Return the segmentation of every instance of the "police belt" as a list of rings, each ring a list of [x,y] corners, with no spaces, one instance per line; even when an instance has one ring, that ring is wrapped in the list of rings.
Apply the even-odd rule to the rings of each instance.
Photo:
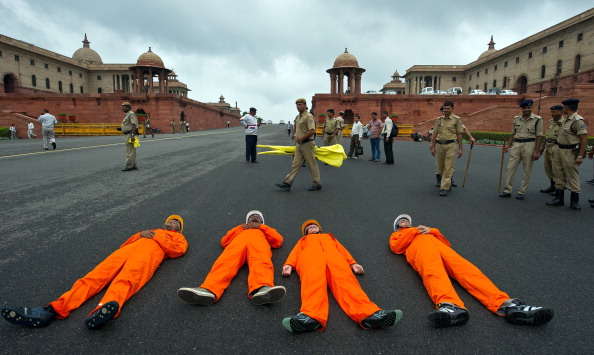
[[[578,145],[577,144],[569,145],[565,145],[557,143],[558,147],[561,149],[577,149],[578,147]]]
[[[548,143],[552,143],[555,144],[558,142],[554,139],[546,139],[547,144]]]
[[[457,141],[455,140],[447,140],[441,141],[437,140],[436,143],[439,144],[449,144],[454,143]]]
[[[514,142],[522,143],[529,142],[533,142],[537,139],[533,138],[529,138],[525,139],[514,139]]]
[[[304,144],[312,141],[314,140],[310,138],[310,139],[303,141],[300,143],[298,144]]]

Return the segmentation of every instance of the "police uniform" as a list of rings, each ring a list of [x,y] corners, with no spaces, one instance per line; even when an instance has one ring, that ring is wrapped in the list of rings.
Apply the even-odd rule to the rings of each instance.
[[[579,169],[579,165],[575,162],[581,149],[580,142],[580,136],[584,135],[587,136],[587,125],[583,117],[574,112],[563,122],[557,141],[558,148],[555,153],[555,181],[556,195],[555,199],[547,204],[553,206],[563,206],[564,189],[569,189],[571,192],[571,208],[577,210],[581,209],[578,203],[580,190]],[[576,99],[563,100],[563,105],[569,105],[576,104],[580,101]]]
[[[345,126],[344,123],[344,117],[339,115],[336,119],[338,122],[338,127],[339,131],[336,136],[337,140],[337,143],[340,144],[342,143],[343,134],[343,130]]]
[[[557,139],[561,126],[564,121],[564,117],[560,116],[559,120],[551,119],[548,122],[547,128],[545,136],[545,141],[541,150],[541,155],[544,151],[544,166],[545,172],[551,183],[549,187],[539,191],[545,193],[550,193],[555,191],[554,158],[553,160],[557,147]],[[561,110],[564,108],[560,105],[550,107],[551,111],[556,110]]]
[[[525,120],[522,115],[514,116],[513,127],[511,134],[514,138],[506,171],[505,187],[500,197],[507,197],[511,196],[513,180],[518,166],[521,161],[524,172],[521,185],[516,197],[519,199],[523,199],[529,184],[533,162],[533,155],[536,148],[536,143],[537,137],[542,137],[543,133],[543,125],[541,116],[531,113],[529,118]],[[533,100],[523,100],[519,107],[531,106]]]
[[[339,128],[340,130],[340,124],[336,117],[326,117],[323,127],[324,135],[323,140],[325,146],[330,146],[338,143],[338,137],[340,133]],[[330,135],[335,134],[334,137]]]
[[[457,140],[458,134],[463,134],[463,127],[462,122],[459,116],[451,114],[448,117],[444,116],[440,116],[436,121],[433,131],[436,137],[435,142],[438,145],[435,147],[436,167],[436,173],[441,176],[440,191],[449,191],[451,188],[451,181],[455,168],[455,161],[457,149]]]
[[[121,125],[121,130],[125,137],[126,164],[125,170],[137,169],[136,156],[136,149],[130,141],[134,134],[136,134],[136,129],[138,126],[138,121],[137,117],[133,111],[129,110],[125,115]],[[130,107],[129,103],[125,102],[122,106],[126,106]]]

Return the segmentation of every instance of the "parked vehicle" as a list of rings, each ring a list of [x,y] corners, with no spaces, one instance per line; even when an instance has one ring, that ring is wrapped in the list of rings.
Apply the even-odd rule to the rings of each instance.
[[[280,120],[279,123],[279,125],[281,125],[285,124],[284,120]]]
[[[434,94],[439,95],[445,95],[449,94],[445,91],[441,90],[438,90],[434,92]]]
[[[489,95],[498,95],[502,92],[501,91],[499,88],[495,87],[491,88],[487,91],[488,96]]]
[[[502,90],[500,93],[500,95],[517,95],[518,93],[511,90]]]
[[[452,95],[461,95],[462,93],[463,92],[461,87],[452,87],[447,90],[447,94]]]
[[[422,89],[420,93],[422,95],[432,95],[434,94],[434,90],[433,87],[426,87]]]
[[[366,94],[377,94],[378,92],[374,90],[370,90],[366,91]]]
[[[384,93],[387,94],[397,94],[397,92],[393,90],[388,90]]]
[[[472,89],[469,93],[469,95],[484,95],[486,94],[483,90],[477,89],[473,90]]]

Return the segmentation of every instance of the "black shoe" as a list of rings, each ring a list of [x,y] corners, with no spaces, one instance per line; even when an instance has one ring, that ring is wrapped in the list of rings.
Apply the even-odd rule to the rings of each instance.
[[[295,333],[300,333],[318,330],[322,327],[321,323],[303,313],[300,313],[295,316],[284,318],[282,322],[283,326],[289,331]]]
[[[440,196],[446,196],[448,195],[448,191],[446,190],[440,190],[439,195]]]
[[[590,184],[594,184],[594,177],[593,179],[585,181],[586,183]]]
[[[105,303],[102,307],[96,310],[87,317],[85,321],[85,325],[90,329],[94,329],[104,324],[108,321],[114,318],[118,311],[119,307],[118,302],[114,301],[110,301]]]
[[[509,193],[503,192],[499,194],[499,197],[506,198],[512,197],[511,196],[511,194]]]
[[[525,195],[521,194],[517,194],[515,198],[518,200],[525,200]]]
[[[402,311],[398,310],[393,310],[389,311],[383,310],[379,310],[374,313],[370,316],[362,321],[363,327],[372,329],[381,328],[394,325],[401,320],[402,316]]]
[[[53,142],[51,144],[54,150],[56,149],[56,144],[57,143]]]
[[[13,324],[38,328],[47,326],[51,322],[55,315],[49,310],[39,307],[32,308],[16,307],[6,307],[1,310],[1,314],[4,319]]]
[[[540,192],[543,193],[550,193],[555,191],[555,187],[556,186],[553,185],[549,186],[549,187],[545,189],[541,189]]]
[[[594,199],[589,199],[588,202],[590,203],[594,203]]]
[[[137,166],[133,166],[132,169],[133,170],[138,170],[138,167]]]
[[[528,306],[520,302],[519,304],[514,304],[505,308],[506,317],[508,321],[514,324],[523,325],[542,325],[547,323],[552,319],[554,315],[554,311],[548,308]]]
[[[317,191],[322,189],[322,186],[310,186],[312,187],[308,188],[308,191]]]
[[[452,179],[451,183],[451,187],[457,187],[457,185]]]
[[[50,150],[48,148],[44,148],[44,150]]]
[[[428,315],[429,321],[436,327],[442,328],[444,327],[463,325],[468,321],[469,317],[469,312],[465,309],[449,303],[442,303],[437,305],[439,308]]]
[[[579,193],[573,192],[571,192],[570,199],[570,208],[577,211],[581,210],[581,206],[579,204]]]
[[[259,161],[251,161],[251,163],[259,163]]]
[[[292,186],[284,182],[279,184],[280,183],[274,184],[278,187],[286,191],[290,191],[291,187]]]
[[[124,169],[121,170],[125,172],[127,171],[131,171],[135,169],[133,168],[126,168]]]
[[[555,190],[555,197],[553,200],[546,202],[546,205],[549,206],[564,206],[564,190]]]

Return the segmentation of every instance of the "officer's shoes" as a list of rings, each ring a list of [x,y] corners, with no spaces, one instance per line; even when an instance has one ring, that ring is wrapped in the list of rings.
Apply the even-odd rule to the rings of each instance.
[[[200,287],[192,288],[186,287],[178,289],[177,294],[180,299],[185,302],[190,304],[205,305],[211,305],[215,303],[216,297],[213,293],[206,289]]]
[[[290,191],[291,187],[292,186],[284,182],[279,184],[280,183],[274,184],[281,189],[286,191]]]
[[[464,325],[468,321],[469,317],[469,313],[466,309],[462,308],[450,303],[441,303],[437,305],[439,308],[428,315],[428,319],[435,327],[442,328],[451,326],[455,326]]]
[[[322,327],[321,323],[314,319],[303,313],[300,313],[295,316],[284,318],[282,322],[284,328],[293,333],[301,333],[313,331],[320,329]]]
[[[86,327],[90,329],[95,329],[100,326],[104,324],[115,317],[119,309],[119,304],[115,301],[110,301],[102,305],[102,307],[98,309],[93,312],[86,318],[85,323]]]
[[[512,303],[512,305],[505,308],[506,319],[513,324],[524,325],[542,325],[548,323],[554,317],[554,311],[548,308],[528,306],[520,302],[518,303]]]
[[[523,194],[517,194],[515,198],[518,200],[525,200],[525,195]]]
[[[512,197],[511,196],[511,194],[506,192],[503,192],[499,194],[499,197],[506,198]]]
[[[2,309],[0,313],[4,319],[13,324],[31,327],[45,327],[51,322],[55,315],[49,310],[39,307],[32,308],[18,307],[7,307]]]
[[[448,195],[448,191],[446,190],[440,190],[439,195],[440,196],[446,196]]]
[[[285,287],[281,286],[276,286],[270,287],[272,286],[265,285],[256,291],[252,296],[252,301],[254,305],[261,305],[270,303],[274,303],[279,301],[285,296],[286,292]]]
[[[402,317],[402,311],[398,310],[392,310],[388,311],[384,310],[379,310],[374,313],[370,316],[362,321],[363,327],[372,329],[381,328],[389,326],[392,326],[400,321]]]
[[[308,187],[308,191],[317,191],[322,189],[322,186],[318,185],[319,186],[311,186],[309,189]]]
[[[594,177],[593,179],[585,181],[586,183],[590,184],[594,184]]]

